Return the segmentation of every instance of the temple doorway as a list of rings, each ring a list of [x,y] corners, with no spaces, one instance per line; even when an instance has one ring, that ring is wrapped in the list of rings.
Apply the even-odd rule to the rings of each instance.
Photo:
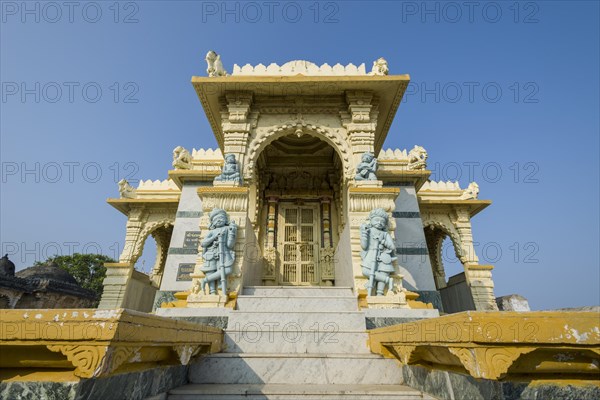
[[[261,242],[266,264],[263,273],[262,282],[266,285],[320,286],[330,286],[335,284],[333,250],[337,244],[340,201],[341,162],[336,152],[328,143],[308,134],[298,136],[293,134],[282,137],[268,145],[258,158],[259,194],[261,209]]]

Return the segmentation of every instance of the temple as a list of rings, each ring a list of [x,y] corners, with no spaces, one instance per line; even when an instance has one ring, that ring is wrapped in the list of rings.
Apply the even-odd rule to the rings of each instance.
[[[462,189],[457,182],[431,182],[425,143],[409,144],[407,150],[383,147],[409,81],[409,75],[389,75],[388,63],[380,57],[368,71],[365,65],[317,65],[303,60],[282,64],[235,66],[229,75],[218,54],[211,50],[206,56],[208,76],[192,78],[192,83],[219,147],[214,149],[175,148],[167,180],[146,180],[133,187],[124,179],[118,183],[120,197],[107,199],[109,204],[127,216],[124,248],[117,263],[108,263],[103,294],[98,308],[0,310],[0,398],[129,399],[431,399],[600,399],[600,330],[597,311],[529,311],[521,297],[495,299],[491,265],[480,265],[475,250],[471,219],[492,202],[479,199],[479,186],[474,182]],[[150,235],[156,241],[156,262],[149,276],[134,268]],[[448,237],[465,271],[449,277],[443,265],[442,245]],[[14,265],[3,268],[13,274]]]
[[[363,65],[317,65],[303,60],[282,64],[234,66],[231,76],[224,70],[219,56],[212,52],[207,56],[209,77],[192,77],[192,83],[220,148],[214,149],[173,149],[173,167],[165,181],[142,181],[136,189],[121,181],[120,197],[107,201],[127,216],[125,245],[118,264],[109,266],[109,276],[100,307],[109,308],[138,305],[140,291],[146,293],[146,310],[150,310],[147,300],[156,291],[156,307],[177,299],[175,293],[187,293],[186,307],[201,308],[224,307],[247,287],[259,286],[322,287],[349,287],[364,298],[363,308],[411,308],[410,303],[447,312],[497,309],[491,275],[492,266],[479,264],[473,245],[471,218],[492,202],[479,199],[476,182],[461,190],[457,182],[430,182],[426,150],[418,144],[406,150],[384,148],[384,143],[410,78],[406,75],[389,75],[385,59],[375,61],[370,72]],[[223,209],[238,228],[234,263],[227,277],[228,293],[208,294],[201,287],[203,259],[201,242],[209,232],[210,214],[214,208]],[[394,259],[389,275],[392,284],[379,297],[366,292],[370,277],[361,270],[360,228],[372,210],[381,208],[388,214],[387,229],[393,240]],[[150,234],[157,243],[156,262],[148,282],[135,282],[135,265]],[[449,280],[445,273],[441,255],[444,238],[449,237],[465,272]],[[366,154],[372,164],[363,161]]]

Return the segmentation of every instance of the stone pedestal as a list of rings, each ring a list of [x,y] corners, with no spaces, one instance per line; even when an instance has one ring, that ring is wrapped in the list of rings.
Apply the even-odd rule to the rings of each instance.
[[[366,296],[366,302],[369,309],[384,309],[405,308],[409,308],[404,293],[400,292],[395,294],[389,294],[385,296]]]
[[[187,303],[187,307],[192,308],[207,308],[224,307],[228,300],[228,296],[226,296],[219,294],[213,294],[215,295],[201,293],[197,294],[191,294],[188,296]]]

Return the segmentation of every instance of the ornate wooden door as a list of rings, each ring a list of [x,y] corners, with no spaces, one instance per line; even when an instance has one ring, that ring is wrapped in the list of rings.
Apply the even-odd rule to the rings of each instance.
[[[278,227],[278,251],[280,255],[280,285],[317,285],[320,279],[318,266],[320,241],[320,229],[319,206],[315,204],[299,205],[280,203]]]

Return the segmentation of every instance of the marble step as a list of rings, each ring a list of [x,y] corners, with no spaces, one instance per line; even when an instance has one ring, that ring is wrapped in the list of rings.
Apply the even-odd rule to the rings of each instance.
[[[278,400],[293,400],[297,399],[308,400],[326,399],[331,400],[374,400],[378,399],[397,400],[412,400],[421,399],[434,400],[434,398],[422,392],[403,385],[307,385],[273,384],[262,385],[258,384],[189,384],[170,390],[168,400],[216,399],[221,400],[257,400],[261,399]]]
[[[400,365],[395,359],[385,359],[378,355],[368,354],[239,354],[219,353],[202,357],[196,362],[190,365],[188,376],[190,383],[205,384],[295,384],[318,385],[346,385],[353,384],[376,385],[394,385],[402,383],[402,370]]]
[[[336,332],[330,331],[299,331],[291,329],[284,331],[226,331],[224,338],[224,353],[266,353],[299,354],[314,353],[327,354],[331,353],[358,354],[369,354],[368,341],[368,334],[364,331],[347,332],[341,331]]]
[[[228,330],[243,331],[259,331],[268,332],[274,330],[293,330],[327,332],[340,331],[364,331],[366,328],[365,315],[363,311],[321,311],[317,312],[299,311],[293,312],[281,311],[277,312],[267,311],[248,311],[234,310],[229,315]]]
[[[292,297],[286,296],[268,296],[246,295],[241,295],[237,297],[237,309],[241,311],[262,311],[281,312],[283,309],[289,312],[304,311],[310,311],[314,312],[323,311],[358,311],[358,300],[354,297],[326,296],[296,296]]]
[[[280,286],[247,286],[242,289],[242,295],[271,296],[276,296],[280,297],[285,296],[326,296],[355,297],[352,287],[317,287],[310,286],[302,287]]]

